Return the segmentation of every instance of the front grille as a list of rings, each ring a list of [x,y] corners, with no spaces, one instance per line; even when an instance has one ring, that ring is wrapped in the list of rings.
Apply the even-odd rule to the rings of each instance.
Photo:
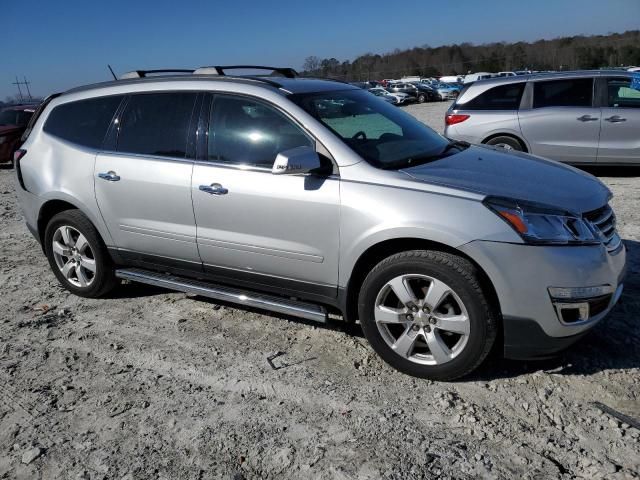
[[[593,226],[595,231],[599,234],[601,239],[609,252],[616,251],[621,245],[622,241],[616,230],[616,219],[615,214],[609,205],[606,205],[598,209],[583,214],[583,218]]]

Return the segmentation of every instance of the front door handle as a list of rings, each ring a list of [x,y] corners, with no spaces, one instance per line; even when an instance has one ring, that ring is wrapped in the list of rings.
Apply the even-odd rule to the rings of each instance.
[[[118,176],[115,171],[110,171],[106,173],[98,173],[98,177],[104,180],[110,181],[113,182],[118,181],[120,180],[120,176]]]
[[[623,118],[618,115],[613,115],[615,116],[612,116],[604,119],[607,121],[613,123],[617,123],[626,121],[626,118]]]
[[[582,122],[595,121],[599,119],[597,117],[593,117],[590,115],[584,115],[582,116],[577,118],[577,120]]]
[[[224,195],[228,193],[228,189],[224,188],[221,184],[217,183],[214,183],[210,185],[201,185],[199,186],[199,190],[204,192],[207,193],[215,195]]]

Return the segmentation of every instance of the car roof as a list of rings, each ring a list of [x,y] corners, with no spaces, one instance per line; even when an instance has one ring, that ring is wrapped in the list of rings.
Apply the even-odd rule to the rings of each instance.
[[[188,82],[198,81],[207,82],[218,82],[242,84],[247,84],[281,92],[285,94],[313,93],[318,92],[359,89],[355,86],[337,80],[303,77],[290,78],[271,76],[238,76],[196,75],[175,75],[173,76],[154,76],[139,78],[108,81],[74,88],[63,93],[63,95],[80,92],[88,92],[114,86],[120,86],[127,85],[132,87],[130,92],[145,91],[145,86],[157,85],[158,83],[183,81]]]
[[[473,85],[481,85],[519,83],[525,81],[560,79],[601,76],[622,76],[631,74],[624,70],[578,70],[576,71],[550,72],[540,73],[533,73],[524,75],[503,77],[494,77],[473,82]]]

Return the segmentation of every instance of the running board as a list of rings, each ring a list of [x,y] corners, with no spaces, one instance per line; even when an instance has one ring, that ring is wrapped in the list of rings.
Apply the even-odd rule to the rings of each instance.
[[[118,278],[156,286],[168,289],[201,296],[242,305],[271,311],[324,323],[327,321],[327,310],[322,306],[281,297],[252,292],[172,275],[154,272],[135,268],[129,269],[118,269],[115,273]]]

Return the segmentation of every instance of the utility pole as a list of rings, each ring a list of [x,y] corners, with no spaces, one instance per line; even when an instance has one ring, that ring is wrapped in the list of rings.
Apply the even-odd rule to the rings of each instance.
[[[21,83],[18,79],[17,74],[16,77],[16,82],[12,83],[17,86],[19,93],[20,101],[24,100],[23,99],[22,92],[20,87]]]
[[[27,90],[28,95],[30,100],[32,100],[32,96],[30,92],[29,85],[32,82],[27,81],[27,80],[26,76],[23,76],[24,81],[23,83],[25,86]]]
[[[16,74],[16,81],[11,84],[13,84],[17,86],[19,93],[20,101],[23,101],[24,99],[21,87],[22,84],[26,89],[26,91],[28,95],[29,100],[33,99],[31,94],[29,86],[31,82],[27,80],[26,76],[23,76],[24,81],[20,81]]]

